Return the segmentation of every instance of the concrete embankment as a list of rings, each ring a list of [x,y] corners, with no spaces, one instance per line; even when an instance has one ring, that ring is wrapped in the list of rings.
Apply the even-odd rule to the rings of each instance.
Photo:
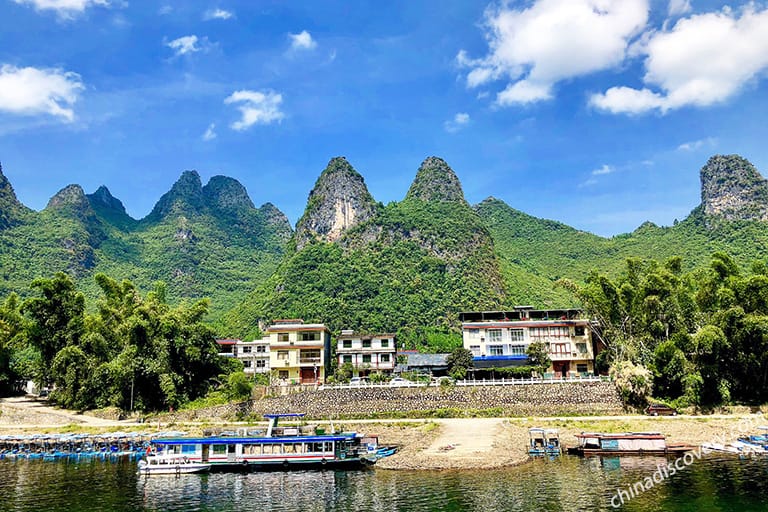
[[[612,383],[606,382],[567,382],[569,383],[504,386],[461,386],[402,388],[375,387],[311,390],[277,395],[278,390],[274,390],[262,399],[239,404],[230,404],[203,411],[181,411],[172,416],[177,421],[203,420],[212,416],[221,417],[252,417],[257,418],[266,413],[291,412],[304,412],[308,417],[317,419],[340,418],[396,417],[399,413],[406,417],[418,417],[419,413],[429,416],[441,416],[434,411],[442,411],[451,416],[473,416],[478,411],[490,412],[494,416],[614,415],[623,413],[623,406]]]

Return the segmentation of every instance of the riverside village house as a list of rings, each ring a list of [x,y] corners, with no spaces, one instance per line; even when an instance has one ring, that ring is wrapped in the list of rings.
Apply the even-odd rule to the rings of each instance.
[[[235,357],[243,361],[245,373],[266,373],[274,370],[280,383],[291,384],[307,384],[324,383],[326,376],[326,371],[330,364],[330,330],[323,324],[306,324],[300,319],[277,320],[265,330],[265,338],[248,342],[237,340],[221,339],[217,341],[221,355],[227,357]]]
[[[547,348],[552,364],[545,374],[544,378],[563,378],[592,375],[595,371],[594,360],[597,350],[592,334],[591,321],[583,317],[582,311],[577,309],[538,310],[529,306],[517,306],[511,311],[463,312],[459,316],[462,326],[463,346],[473,353],[473,367],[478,370],[483,369],[523,366],[527,364],[527,349],[532,342],[543,342]]]
[[[391,374],[396,367],[396,339],[395,334],[357,334],[352,330],[342,330],[337,340],[336,352],[338,367],[348,363],[353,366],[353,376],[365,377],[373,372],[379,372],[383,374]]]

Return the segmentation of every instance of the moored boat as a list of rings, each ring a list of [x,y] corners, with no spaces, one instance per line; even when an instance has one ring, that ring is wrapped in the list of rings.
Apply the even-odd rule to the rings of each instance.
[[[575,436],[578,442],[577,446],[567,448],[568,453],[579,455],[636,455],[640,454],[657,455],[664,454],[675,455],[696,449],[696,446],[679,443],[667,443],[664,435],[658,432],[606,433],[591,433],[583,432]]]
[[[378,440],[374,437],[365,437],[355,432],[326,433],[318,429],[309,435],[299,427],[278,427],[278,421],[282,418],[301,419],[304,414],[265,414],[270,423],[265,432],[234,432],[224,435],[190,438],[158,438],[151,441],[152,447],[159,453],[188,457],[191,462],[209,464],[211,471],[248,471],[323,468],[361,468],[374,464],[378,458],[376,454]]]
[[[154,454],[150,453],[138,463],[138,470],[140,474],[149,475],[176,475],[207,472],[211,469],[211,464],[195,462],[186,457],[173,454],[167,455]]]
[[[562,448],[560,442],[558,430],[554,429],[534,428],[529,428],[529,440],[528,453],[532,456],[561,455]]]

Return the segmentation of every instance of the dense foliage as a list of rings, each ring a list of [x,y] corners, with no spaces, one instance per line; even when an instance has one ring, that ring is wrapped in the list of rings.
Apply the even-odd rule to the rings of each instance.
[[[79,409],[113,406],[126,410],[155,410],[175,407],[206,394],[222,373],[233,370],[228,361],[219,357],[213,331],[202,322],[208,310],[207,300],[172,307],[167,304],[165,286],[159,283],[144,298],[130,281],[119,282],[99,273],[95,278],[102,293],[96,304],[94,314],[87,314],[84,295],[76,290],[74,282],[65,273],[57,273],[52,279],[36,279],[32,284],[34,294],[22,303],[12,294],[0,309],[0,348],[6,357],[0,358],[0,383],[31,377],[43,386],[54,386],[51,398],[62,406]],[[249,389],[235,376],[227,382],[234,396],[248,395]],[[14,365],[13,356],[20,360]]]
[[[563,280],[563,285],[575,292],[588,310],[599,322],[599,337],[608,346],[603,356],[613,367],[612,373],[630,402],[639,403],[652,389],[655,396],[677,400],[680,405],[705,406],[733,401],[763,403],[768,397],[768,269],[764,263],[755,263],[749,272],[743,272],[728,254],[719,252],[713,254],[708,268],[688,273],[682,272],[682,260],[676,257],[664,261],[628,259],[623,273],[614,279],[593,271],[582,286]]]

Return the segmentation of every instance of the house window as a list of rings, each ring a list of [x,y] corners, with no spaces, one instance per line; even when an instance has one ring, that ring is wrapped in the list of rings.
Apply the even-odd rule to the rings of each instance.
[[[472,352],[473,356],[479,356],[480,354],[480,346],[478,345],[470,345],[470,351]]]
[[[587,344],[585,343],[576,343],[576,347],[578,352],[584,354],[582,353],[587,353]]]
[[[259,368],[265,368],[266,366],[266,360],[262,359],[260,359],[256,361],[256,367]]]
[[[252,352],[252,347],[250,346],[243,346],[242,349],[242,353],[246,354]]]
[[[380,342],[382,348],[388,348],[389,346],[389,339],[381,339]]]
[[[352,348],[352,341],[350,340],[343,340],[342,343],[342,347],[346,349],[351,348]]]
[[[289,340],[289,333],[278,333],[277,338],[278,338],[278,342],[288,342]]]
[[[362,347],[365,348],[371,348],[371,340],[369,339],[365,339],[367,340],[362,340]]]
[[[342,358],[342,363],[352,363],[352,355],[343,355]]]
[[[286,381],[289,377],[289,372],[286,370],[279,370],[278,373],[278,378],[281,379],[286,379]]]
[[[557,354],[562,355],[570,353],[570,347],[568,343],[551,343],[550,345],[549,352],[552,354]]]
[[[302,332],[301,334],[300,332],[300,337],[301,341],[319,341],[320,339],[320,333],[318,332]]]
[[[585,327],[583,326],[575,326],[574,329],[574,335],[577,336],[584,336],[585,334]]]
[[[285,350],[279,350],[277,353],[277,359],[280,360],[286,360],[286,362],[289,358],[289,351]]]
[[[380,355],[380,361],[383,363],[389,363],[390,361],[390,355],[388,354],[384,354]]]
[[[363,363],[371,363],[371,356],[370,354],[366,354],[362,356]]]
[[[252,364],[252,361],[248,360],[244,360],[243,362],[244,368],[251,368]]]
[[[509,329],[510,339],[513,342],[520,342],[524,341],[524,330],[521,328],[516,328],[512,329]]]
[[[588,365],[586,364],[577,364],[576,366],[578,374],[579,373],[587,373],[588,371]]]
[[[541,338],[547,336],[548,332],[548,328],[544,327],[533,327],[529,329],[529,335],[533,338]]]
[[[488,342],[491,343],[500,343],[502,339],[502,330],[500,329],[488,329],[487,332],[488,338]]]
[[[261,353],[265,353],[266,351],[266,346],[262,345],[256,347],[256,352]]]
[[[489,354],[493,356],[494,355],[498,356],[499,355],[503,355],[503,346],[501,345],[489,345],[488,348]]]
[[[472,336],[477,336],[479,333],[479,329],[477,328],[470,328],[469,330],[468,328],[468,333]]]
[[[525,355],[526,353],[526,346],[524,345],[511,345],[510,347],[510,351],[511,355]]]

